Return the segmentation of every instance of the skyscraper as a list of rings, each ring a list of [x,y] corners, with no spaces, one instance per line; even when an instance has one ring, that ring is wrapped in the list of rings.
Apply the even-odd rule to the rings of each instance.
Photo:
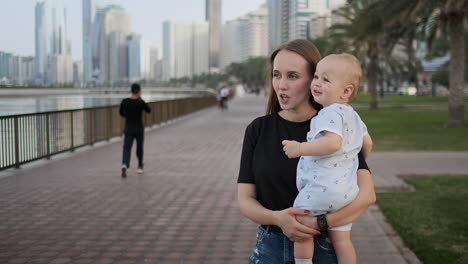
[[[0,51],[0,82],[2,78],[9,79],[10,77],[9,64],[10,58],[13,56],[11,55],[13,54]]]
[[[155,81],[159,81],[161,78],[161,61],[159,58],[159,51],[157,48],[151,47],[150,50],[150,73],[149,80]]]
[[[298,38],[309,38],[309,31],[308,31],[313,14],[322,14],[327,12],[327,1],[317,0],[290,0],[289,13],[289,30],[288,28],[289,35],[288,39],[290,40]]]
[[[92,78],[93,82],[98,81],[99,77],[99,63],[100,59],[99,52],[100,44],[99,46],[100,41],[100,37],[102,26],[103,16],[105,12],[106,9],[102,8],[97,8],[96,11],[92,27],[91,37],[92,67]]]
[[[100,26],[98,36],[98,46],[97,50],[98,58],[98,80],[100,84],[109,84],[111,81],[111,69],[112,71],[111,63],[117,63],[121,65],[127,65],[126,56],[118,56],[123,60],[114,61],[115,57],[111,58],[112,54],[110,44],[112,39],[113,46],[113,50],[123,50],[117,47],[120,45],[126,45],[125,41],[126,37],[130,32],[130,18],[126,12],[121,6],[115,5],[111,5],[97,13],[101,14],[95,18],[99,20],[96,26]],[[113,37],[111,39],[111,33],[113,33]],[[115,43],[118,41],[119,45]],[[127,76],[120,76],[123,78]]]
[[[194,21],[163,21],[163,67],[162,78],[167,81],[172,78],[188,77],[208,71],[208,60],[209,56],[208,41],[208,36],[209,26],[207,21],[198,22]]]
[[[271,51],[289,39],[289,20],[290,14],[289,9],[291,0],[267,0],[268,8],[268,42],[269,50]]]
[[[139,35],[135,34],[132,34],[127,37],[128,57],[128,64],[129,80],[133,82],[143,80],[143,79],[148,80],[150,76],[151,64],[150,59],[150,52],[151,48],[150,43]]]
[[[268,56],[268,11],[265,3],[256,10],[252,11],[247,14],[236,19],[237,20],[228,21],[223,27],[222,43],[221,56],[221,67],[223,68],[234,62],[241,62],[246,60],[250,57],[263,56]]]
[[[221,37],[222,17],[221,8],[222,4],[222,0],[206,0],[206,20],[209,24],[209,67],[211,71],[219,69],[220,63],[220,47]]]
[[[66,10],[64,6],[64,2],[60,0],[46,0],[44,1],[38,1],[35,8],[35,43],[37,82],[41,84],[47,84],[50,82],[47,75],[49,64],[48,56],[60,54],[61,55],[70,54],[70,49],[69,42],[67,39]]]
[[[332,10],[337,8],[344,4],[346,0],[268,0],[268,8],[269,22],[268,26],[269,34],[269,47],[270,51],[274,49],[286,41],[298,38],[309,38],[316,35],[324,29],[321,28],[311,28],[317,25],[318,21],[317,20],[318,17],[329,17]],[[327,21],[330,19],[326,18],[326,23],[331,24]]]
[[[83,32],[82,30],[83,36],[83,82],[87,83],[92,80],[92,29],[94,21],[95,15],[95,5],[94,0],[83,0],[82,5],[83,15],[82,13],[83,22],[82,20],[83,28]]]

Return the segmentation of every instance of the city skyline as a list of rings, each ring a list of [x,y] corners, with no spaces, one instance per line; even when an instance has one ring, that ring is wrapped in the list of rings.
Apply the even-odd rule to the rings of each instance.
[[[160,37],[149,18],[148,13],[152,15],[156,13],[148,0],[140,0],[137,4],[148,3],[144,12],[140,10],[132,15],[127,11],[139,6],[129,4],[128,0],[81,0],[81,26],[81,30],[69,30],[76,18],[69,18],[68,14],[75,14],[80,8],[74,9],[64,3],[77,3],[64,0],[37,0],[35,16],[35,57],[29,57],[23,53],[8,53],[0,50],[0,79],[1,84],[26,85],[30,84],[51,85],[112,86],[131,81],[143,80],[154,81],[168,81],[173,78],[191,77],[202,73],[223,71],[226,66],[234,62],[241,62],[255,56],[267,56],[270,50],[285,41],[297,38],[306,38],[313,35],[320,35],[332,21],[331,10],[336,3],[346,0],[317,0],[298,0],[279,6],[284,0],[269,0],[258,7],[232,19],[222,19],[222,0],[205,0],[205,20],[181,18],[182,12],[176,16],[171,16],[161,22],[163,31]],[[281,32],[282,40],[275,40],[276,44],[268,41],[268,35],[273,36],[272,32]],[[139,28],[132,21],[134,17],[145,20],[145,27]],[[26,35],[17,33],[9,35],[9,43],[14,43],[14,37]],[[190,10],[190,4],[186,4],[181,8],[174,8],[180,11]],[[267,23],[274,18],[281,18],[278,23]],[[77,43],[72,40],[77,32],[80,36]],[[150,27],[150,31],[145,35],[141,29]],[[228,21],[221,27],[222,20]],[[153,44],[161,41],[162,45]],[[315,23],[318,18],[321,23]],[[6,43],[0,42],[0,47]]]
[[[131,20],[131,31],[141,35],[151,43],[151,45],[161,50],[162,48],[162,22],[166,20],[186,20],[205,21],[205,0],[174,0],[168,2],[144,0],[135,1],[125,0],[96,0],[98,6],[101,7],[111,4],[120,4],[128,13]],[[35,56],[34,33],[34,7],[38,1],[34,0],[18,0],[1,3],[0,14],[0,22],[4,25],[10,26],[0,28],[0,36],[2,36],[0,43],[0,51],[14,53],[23,56]],[[82,60],[82,1],[73,1],[65,0],[64,4],[67,10],[68,35],[67,38],[71,41],[72,55],[74,60]],[[222,17],[223,22],[234,19],[258,8],[261,4],[266,2],[266,0],[223,0]],[[186,7],[183,9],[176,9],[182,5]]]

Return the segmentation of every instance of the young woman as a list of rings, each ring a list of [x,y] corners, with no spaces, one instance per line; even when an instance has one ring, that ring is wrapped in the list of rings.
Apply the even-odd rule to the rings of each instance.
[[[260,225],[255,249],[250,258],[250,263],[264,264],[273,264],[294,263],[294,253],[293,242],[299,242],[314,237],[314,264],[325,264],[337,263],[336,255],[326,233],[328,228],[348,224],[357,219],[376,199],[371,175],[363,158],[359,153],[359,167],[357,173],[359,192],[354,201],[337,211],[316,217],[309,216],[309,211],[292,207],[298,192],[296,185],[296,171],[298,159],[289,159],[284,153],[281,142],[286,139],[305,142],[310,126],[310,121],[322,107],[314,101],[310,89],[316,66],[321,58],[320,52],[310,41],[298,39],[283,44],[272,53],[269,60],[270,95],[267,107],[267,115],[256,119],[247,127],[244,139],[238,183],[238,202],[243,215]]]

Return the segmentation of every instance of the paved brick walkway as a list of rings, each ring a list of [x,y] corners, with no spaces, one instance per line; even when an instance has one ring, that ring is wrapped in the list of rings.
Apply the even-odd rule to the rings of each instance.
[[[237,188],[236,184],[242,140],[245,126],[253,117],[262,114],[256,98],[248,98],[232,104],[232,108],[224,112],[214,108],[208,109],[147,132],[145,146],[145,171],[143,175],[136,174],[134,155],[128,177],[124,180],[120,178],[121,140],[72,154],[66,158],[45,162],[17,170],[11,170],[2,174],[10,176],[0,179],[0,263],[185,263],[245,263],[252,249],[257,226],[240,215],[237,203]]]
[[[0,263],[184,263],[246,263],[254,244],[256,225],[240,215],[237,204],[236,184],[241,146],[245,127],[253,118],[262,114],[264,109],[262,97],[247,96],[230,102],[230,109],[224,112],[214,108],[208,109],[147,132],[145,146],[145,174],[137,175],[135,165],[135,156],[127,179],[120,179],[121,143],[119,139],[60,158],[55,156],[51,162],[41,162],[15,170],[0,173]],[[359,263],[406,263],[397,248],[387,236],[371,208],[354,224],[353,237],[359,257]],[[376,174],[382,175],[375,166],[371,165]]]
[[[415,177],[419,176],[438,175],[468,175],[468,151],[464,152],[381,152],[371,153],[370,157],[368,162],[372,169],[374,179],[377,191],[402,190],[412,189],[398,176],[411,176]]]

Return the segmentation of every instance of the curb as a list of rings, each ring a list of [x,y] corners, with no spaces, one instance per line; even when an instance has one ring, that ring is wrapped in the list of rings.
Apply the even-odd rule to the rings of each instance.
[[[385,217],[378,206],[375,204],[368,208],[368,210],[375,220],[382,228],[387,237],[389,238],[396,247],[400,253],[402,257],[406,260],[408,264],[423,264],[414,253],[405,245],[403,241],[398,235],[391,225],[387,222]]]

